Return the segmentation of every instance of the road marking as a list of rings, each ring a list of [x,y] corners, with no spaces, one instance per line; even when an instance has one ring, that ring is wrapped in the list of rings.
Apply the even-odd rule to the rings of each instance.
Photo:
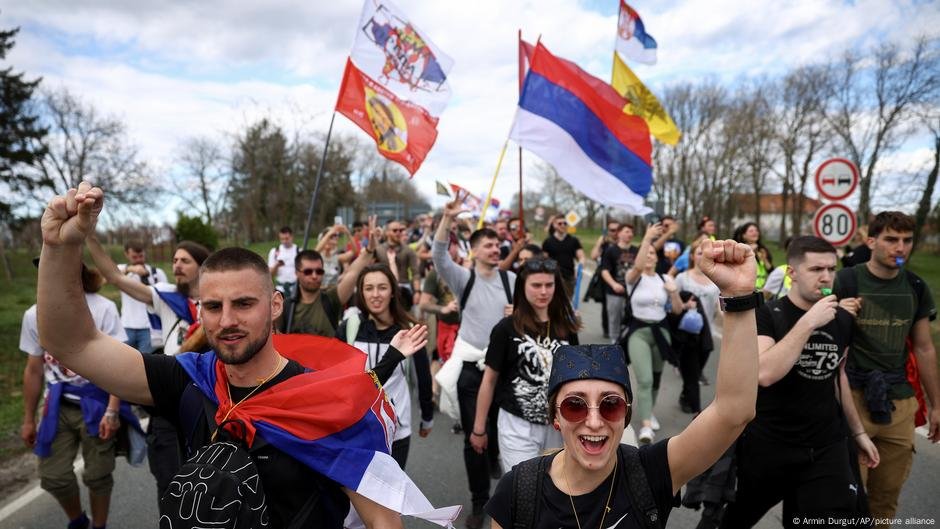
[[[17,511],[37,499],[44,492],[38,483],[0,509],[0,523]],[[80,456],[73,467],[77,475],[82,472],[84,467],[83,459]]]

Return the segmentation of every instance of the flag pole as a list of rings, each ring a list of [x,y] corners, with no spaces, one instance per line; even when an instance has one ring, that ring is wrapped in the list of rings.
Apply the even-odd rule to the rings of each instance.
[[[320,187],[321,179],[330,142],[332,130],[335,120],[336,112],[334,108],[326,137],[322,154],[318,166],[314,190],[312,194],[305,225],[302,245],[300,250],[306,250],[309,240],[312,221]],[[290,297],[293,302],[291,305],[292,309],[288,311],[285,330],[289,333],[291,329],[294,313],[293,308],[299,300],[299,285],[295,282]]]
[[[523,185],[523,158],[522,147],[518,146],[518,153],[519,194],[518,217],[519,215],[519,229],[516,235],[518,241],[524,239],[525,235],[525,229],[524,208],[523,204],[524,200]],[[525,76],[524,57],[524,50],[522,45],[521,32],[521,27],[517,34],[518,38],[519,84],[519,91],[521,96]]]
[[[507,150],[509,141],[508,135],[499,154],[498,160],[485,202],[484,202],[476,229],[481,229],[484,224],[486,212],[491,202],[493,191],[495,187],[496,180],[500,170],[506,150]]]

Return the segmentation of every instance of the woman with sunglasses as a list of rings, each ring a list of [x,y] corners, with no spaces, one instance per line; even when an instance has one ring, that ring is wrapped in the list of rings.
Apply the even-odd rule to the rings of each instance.
[[[719,287],[724,298],[726,313],[715,400],[678,435],[637,449],[620,443],[621,435],[630,418],[633,398],[623,350],[615,345],[563,346],[556,351],[548,384],[550,421],[564,439],[562,451],[522,462],[501,479],[486,509],[494,528],[526,526],[537,529],[564,527],[586,529],[613,527],[624,529],[666,526],[671,509],[678,504],[677,493],[684,484],[714,463],[728,448],[755,414],[758,368],[755,309],[761,299],[753,291],[755,268],[753,253],[748,246],[725,241],[703,243],[705,255],[698,264]]]
[[[678,293],[678,288],[671,276],[656,273],[657,255],[653,242],[664,235],[664,228],[660,222],[648,227],[632,267],[624,274],[633,317],[626,323],[627,331],[620,343],[627,351],[637,379],[636,406],[641,423],[638,440],[646,445],[654,440],[654,431],[659,429],[659,425],[652,413],[656,400],[665,358],[677,363],[672,350],[666,308],[670,303],[672,314],[682,314],[683,304]]]
[[[351,316],[342,322],[337,331],[337,337],[347,341],[367,355],[366,370],[373,370],[393,348],[396,339],[400,331],[410,329],[417,323],[404,308],[394,275],[387,265],[375,264],[366,267],[358,274],[356,304],[361,316]],[[407,380],[408,362],[402,362],[384,384],[384,388],[393,406],[397,419],[391,456],[405,469],[409,449],[411,432],[411,396]],[[414,374],[417,378],[418,396],[421,412],[420,437],[427,437],[433,425],[432,389],[429,357],[423,345],[412,357]]]
[[[475,418],[469,442],[478,453],[482,453],[489,441],[486,429],[487,418],[494,397],[499,407],[497,421],[498,441],[500,460],[504,473],[518,463],[541,453],[546,449],[560,447],[561,439],[557,432],[549,427],[549,417],[547,409],[547,385],[552,363],[552,355],[561,345],[578,344],[577,332],[580,326],[562,286],[560,270],[555,260],[543,257],[530,259],[521,267],[516,278],[513,299],[513,312],[494,326],[486,352],[484,373],[477,399]]]

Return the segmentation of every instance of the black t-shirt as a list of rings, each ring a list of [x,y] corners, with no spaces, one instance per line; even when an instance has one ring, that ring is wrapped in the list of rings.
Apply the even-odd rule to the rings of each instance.
[[[285,528],[313,494],[320,496],[303,527],[321,527],[340,528],[349,508],[348,498],[337,483],[314,471],[296,459],[268,444],[251,452],[258,469],[270,513],[271,529]],[[150,390],[154,400],[155,413],[167,419],[179,428],[180,399],[187,386],[194,382],[174,357],[162,355],[144,355],[145,369]],[[283,370],[259,389],[259,392],[306,371],[298,362],[290,361]],[[209,444],[212,431],[204,417],[193,435],[193,446],[203,446]],[[238,402],[255,388],[230,386],[231,396],[234,402]]]
[[[632,507],[622,474],[623,461],[618,450],[618,465],[616,471],[592,492],[572,497],[557,488],[548,474],[543,478],[538,510],[539,516],[532,529],[556,529],[560,527],[639,529],[643,527],[635,516],[641,515]],[[671,475],[668,464],[667,440],[639,447],[639,458],[646,475],[663,527],[667,525],[668,517],[672,508],[679,505],[679,496],[672,493]],[[506,528],[512,527],[511,517],[513,469],[502,477],[485,509],[495,522]],[[602,514],[609,494],[610,498],[609,512]],[[572,500],[578,513],[576,521],[571,504]],[[614,479],[614,489],[611,494],[611,479]],[[550,462],[546,467],[547,473],[551,466]],[[603,526],[600,520],[604,515]]]
[[[612,244],[604,251],[601,261],[601,268],[607,270],[615,280],[622,285],[626,285],[625,275],[634,262],[639,249],[635,246],[631,245],[626,249],[622,249],[618,245]],[[615,294],[606,281],[603,281],[604,289],[606,294],[625,296],[625,291],[621,294]]]
[[[575,263],[577,259],[577,251],[583,248],[579,239],[573,236],[567,234],[562,240],[558,240],[554,235],[550,235],[543,243],[542,247],[549,257],[557,261],[563,278],[568,279],[574,277]]]
[[[535,337],[527,335],[519,336],[513,326],[512,317],[506,317],[494,326],[486,352],[485,364],[500,373],[495,390],[495,403],[501,408],[514,415],[536,424],[548,424],[547,389],[554,352],[563,344],[579,345],[577,333],[562,339],[552,329],[549,337],[542,335]]]
[[[840,405],[835,395],[840,365],[851,342],[853,319],[850,313],[838,307],[835,319],[812,333],[804,346],[799,359],[792,369],[780,380],[768,387],[759,387],[756,408],[756,417],[748,426],[749,433],[797,445],[818,447],[825,446],[844,437]],[[788,297],[771,300],[757,310],[757,334],[770,337],[779,343],[806,312],[793,304]]]

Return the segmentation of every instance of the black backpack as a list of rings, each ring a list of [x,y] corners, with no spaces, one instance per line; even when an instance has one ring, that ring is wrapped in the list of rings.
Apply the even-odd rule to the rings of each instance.
[[[531,459],[518,464],[514,469],[510,510],[510,524],[513,529],[526,529],[535,527],[538,519],[540,498],[542,494],[543,481],[552,457],[548,455]],[[643,529],[661,529],[663,525],[648,482],[645,471],[640,461],[638,447],[622,444],[617,448],[623,460],[621,467],[621,475],[633,508],[632,512]]]
[[[185,436],[184,445],[189,458],[179,469],[166,489],[162,492],[159,502],[160,519],[159,524],[160,529],[199,529],[207,527],[222,529],[263,528],[270,526],[268,509],[259,473],[250,453],[267,444],[258,435],[251,449],[239,441],[229,438],[220,424],[218,432],[226,439],[194,449],[192,443],[197,425],[204,414],[210,424],[215,424],[216,404],[204,397],[198,388],[191,383],[183,393],[180,403],[181,434]]]

